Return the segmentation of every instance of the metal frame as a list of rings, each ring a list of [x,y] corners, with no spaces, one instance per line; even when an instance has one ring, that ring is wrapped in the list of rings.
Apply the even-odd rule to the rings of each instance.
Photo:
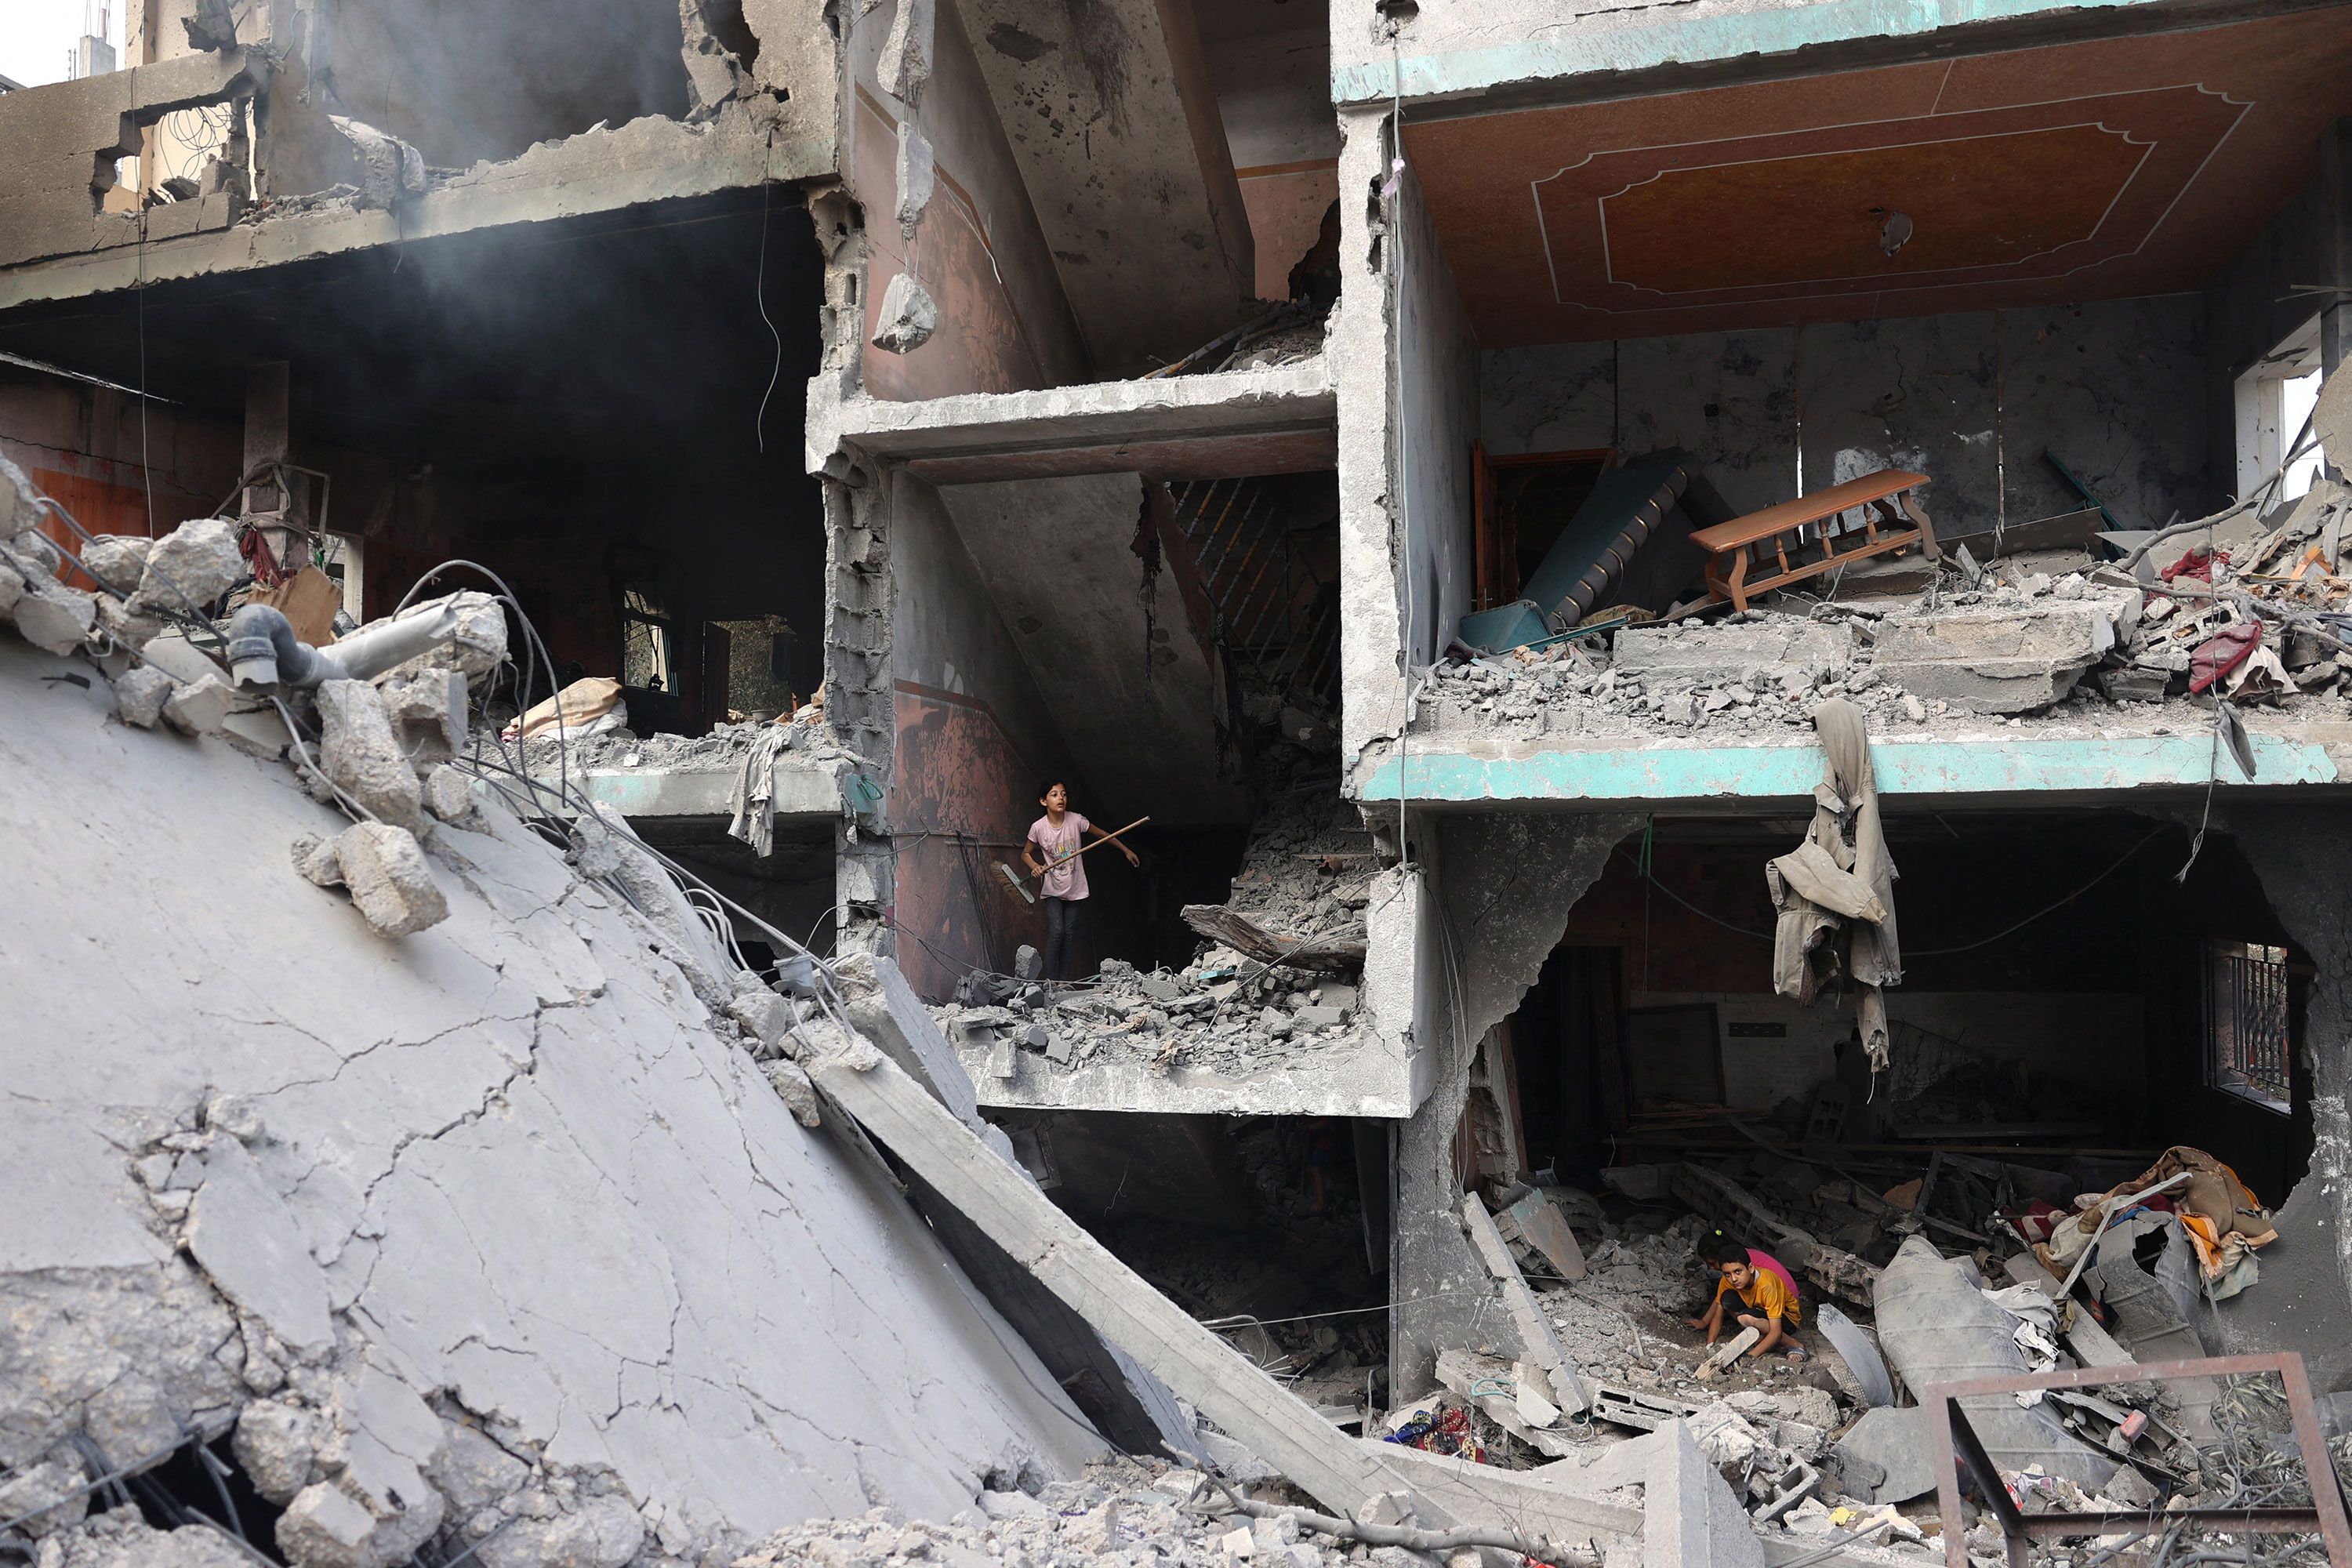
[[[2317,1533],[2334,1568],[2352,1568],[2352,1533],[2301,1356],[2286,1352],[2098,1367],[1937,1385],[1921,1393],[1937,1466],[1937,1492],[1948,1568],[1969,1568],[1961,1494],[1961,1471],[1964,1467],[2001,1524],[2010,1568],[2026,1568],[2031,1540],[2111,1533],[2119,1523],[2146,1520],[2245,1533]],[[1959,1404],[1962,1398],[2200,1377],[2233,1376],[2276,1372],[2284,1385],[2299,1451],[2313,1484],[2314,1507],[2301,1509],[2171,1510],[2148,1511],[2024,1513],[2020,1510]]]

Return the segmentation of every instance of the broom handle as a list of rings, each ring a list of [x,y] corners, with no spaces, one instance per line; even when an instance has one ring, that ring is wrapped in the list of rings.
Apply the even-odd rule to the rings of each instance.
[[[1045,872],[1032,874],[1033,879],[1049,874],[1055,869],[1068,863],[1091,849],[1114,841],[1125,833],[1150,821],[1149,816],[1137,819],[1116,832],[1107,835],[1064,856],[1050,861]]]

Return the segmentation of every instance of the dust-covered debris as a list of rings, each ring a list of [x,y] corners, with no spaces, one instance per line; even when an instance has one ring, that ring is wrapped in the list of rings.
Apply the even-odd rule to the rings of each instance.
[[[1416,704],[1415,734],[1488,732],[1601,742],[1685,735],[1714,741],[1767,740],[1804,731],[1822,700],[1843,696],[1864,708],[1873,735],[1891,738],[1969,726],[2057,737],[2202,732],[2210,726],[2211,692],[2304,722],[2352,721],[2352,656],[2333,645],[2346,631],[2316,553],[2352,497],[2324,484],[2315,501],[2286,510],[2256,537],[2209,548],[2193,537],[2140,582],[2081,552],[1954,565],[1916,595],[1814,600],[1794,595],[1715,619],[1631,626],[1510,652],[1457,656],[1430,670]]]

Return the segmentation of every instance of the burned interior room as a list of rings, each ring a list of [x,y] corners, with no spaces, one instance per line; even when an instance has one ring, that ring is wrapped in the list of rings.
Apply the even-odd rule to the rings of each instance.
[[[2352,1056],[2352,5],[2337,0],[1888,6],[1362,0],[12,0],[0,20],[0,955],[15,1159],[0,1167],[0,1551],[40,1568],[973,1568],[2351,1567]]]

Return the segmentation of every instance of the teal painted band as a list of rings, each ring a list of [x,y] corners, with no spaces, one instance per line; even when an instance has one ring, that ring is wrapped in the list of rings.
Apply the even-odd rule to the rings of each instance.
[[[1591,16],[1579,26],[1583,36],[1343,66],[1333,66],[1333,100],[1342,104],[1443,98],[1478,93],[1506,83],[1546,80],[1758,55],[1769,56],[1861,38],[1917,36],[1947,27],[2028,17],[2043,12],[2113,8],[2149,0],[1819,0],[1747,13],[1691,16],[1621,27],[1607,27],[1605,16]]]
[[[1822,753],[1811,745],[1768,747],[1657,747],[1605,752],[1549,752],[1516,758],[1481,758],[1456,752],[1414,751],[1410,757],[1412,801],[1468,803],[1521,801],[1650,802],[1808,797],[1822,777]],[[2214,753],[2210,736],[1991,742],[1886,742],[1871,746],[1877,784],[1882,795],[1979,795],[2058,792],[2094,793],[2206,784]],[[2255,735],[2256,784],[2263,786],[2333,784],[2341,775],[2322,744]],[[1365,802],[1399,800],[1401,760],[1392,755],[1379,767],[1360,795]],[[2221,784],[2244,784],[2225,751],[2221,769]]]

